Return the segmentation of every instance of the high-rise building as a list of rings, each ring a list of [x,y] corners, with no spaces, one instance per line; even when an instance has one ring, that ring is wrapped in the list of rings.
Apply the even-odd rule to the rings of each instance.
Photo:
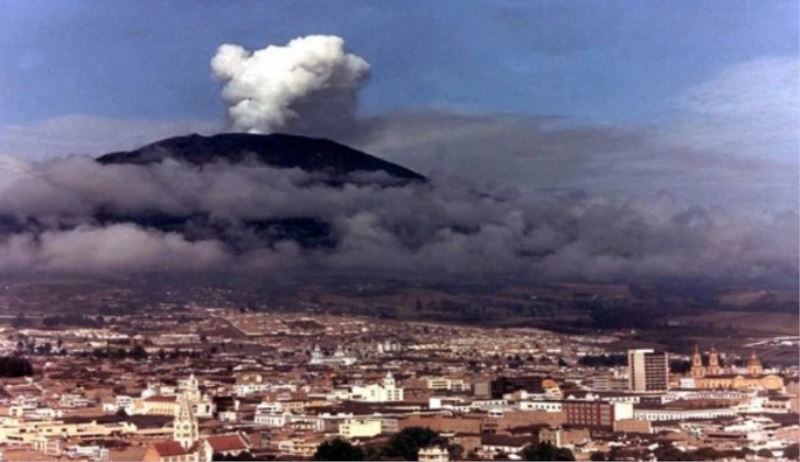
[[[669,380],[669,362],[667,352],[655,352],[651,349],[637,349],[628,351],[628,369],[629,377],[628,384],[631,391],[643,392],[654,391],[663,391],[668,388]]]

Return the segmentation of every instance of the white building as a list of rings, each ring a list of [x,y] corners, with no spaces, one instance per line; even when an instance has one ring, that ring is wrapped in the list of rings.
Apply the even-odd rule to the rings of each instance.
[[[309,361],[309,365],[343,366],[349,366],[357,362],[357,358],[347,354],[339,345],[332,356],[326,356],[320,349],[319,345],[315,345],[314,350],[313,350]]]
[[[418,457],[417,460],[421,462],[449,462],[449,454],[447,450],[439,446],[430,446],[432,447],[421,448],[418,453]]]
[[[670,420],[683,421],[690,419],[713,419],[721,417],[735,416],[737,413],[735,409],[731,408],[699,409],[652,409],[641,408],[633,410],[633,418],[641,420],[656,421],[666,421]]]
[[[360,438],[368,438],[380,435],[383,431],[382,420],[378,419],[349,419],[342,421],[339,425],[339,435],[347,439]]]
[[[292,414],[288,413],[264,413],[260,414],[256,414],[254,420],[256,424],[268,427],[277,428],[282,428],[289,420]]]
[[[465,391],[470,387],[465,383],[463,379],[454,379],[439,377],[431,377],[426,379],[426,387],[431,390],[440,391]]]
[[[356,401],[380,403],[385,402],[396,402],[403,401],[404,397],[404,389],[396,386],[396,382],[391,372],[388,371],[381,384],[372,384],[364,386],[352,386],[350,393],[350,399]]]
[[[539,411],[552,412],[554,413],[562,411],[562,401],[520,401],[518,404],[519,409],[525,411]]]

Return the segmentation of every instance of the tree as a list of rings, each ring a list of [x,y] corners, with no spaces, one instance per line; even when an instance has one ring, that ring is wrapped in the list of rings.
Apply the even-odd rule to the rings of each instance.
[[[604,367],[621,366],[627,364],[627,356],[623,354],[613,354],[611,355],[599,355],[595,356],[589,355],[581,357],[578,362],[579,365],[587,367]]]
[[[36,347],[36,353],[38,354],[45,355],[49,355],[52,351],[52,345],[49,341],[45,343]]]
[[[765,458],[770,458],[774,457],[773,452],[765,448],[764,448],[757,451],[757,456]]]
[[[26,358],[16,357],[0,357],[0,377],[9,378],[28,376],[33,375],[33,368],[30,362]]]
[[[800,460],[800,446],[798,443],[794,443],[784,448],[784,458],[791,460]]]
[[[653,453],[657,460],[662,461],[690,461],[695,459],[685,452],[669,444],[658,447]]]
[[[314,460],[331,461],[360,461],[364,460],[364,451],[360,448],[354,446],[348,442],[338,438],[324,442],[318,446],[313,458]]]
[[[691,458],[694,460],[714,460],[722,458],[726,455],[725,454],[711,447],[702,447],[691,453]]]
[[[148,355],[146,351],[142,345],[137,344],[130,350],[129,355],[132,358],[138,360],[146,359]]]
[[[464,450],[463,446],[456,444],[452,444],[447,448],[450,455],[453,460],[462,460],[464,457]]]
[[[571,450],[564,448],[560,448],[547,442],[541,442],[543,443],[529,445],[523,449],[522,454],[523,459],[529,461],[574,461],[575,458]]]
[[[12,327],[17,328],[25,327],[29,325],[30,323],[29,321],[23,313],[18,313],[17,315],[11,323]]]
[[[590,456],[590,460],[593,461],[597,462],[606,461],[607,459],[604,453],[602,452],[596,451],[598,452],[592,452]]]
[[[674,360],[669,362],[670,372],[678,374],[685,374],[690,371],[691,367],[691,363],[687,360]]]
[[[420,449],[424,447],[436,444],[441,444],[445,443],[438,433],[429,428],[417,427],[409,427],[394,435],[389,440],[383,450],[383,455],[387,457],[401,457],[406,460],[412,461],[417,459],[417,455]]]

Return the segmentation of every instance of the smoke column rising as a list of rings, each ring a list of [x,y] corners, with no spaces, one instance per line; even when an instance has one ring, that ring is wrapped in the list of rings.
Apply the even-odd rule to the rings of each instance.
[[[329,136],[338,132],[353,122],[358,104],[358,93],[369,77],[370,66],[363,58],[346,52],[343,39],[335,36],[313,35],[292,40],[284,46],[271,45],[252,52],[237,44],[222,44],[210,63],[214,76],[223,83],[222,96],[228,106],[228,114],[233,130],[251,133],[266,133],[279,132]]]

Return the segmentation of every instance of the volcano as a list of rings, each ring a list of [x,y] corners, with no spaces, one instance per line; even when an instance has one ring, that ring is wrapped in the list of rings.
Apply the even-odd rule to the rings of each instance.
[[[409,181],[424,181],[425,177],[409,169],[330,140],[283,134],[264,135],[237,133],[228,133],[209,136],[192,135],[169,138],[149,144],[135,150],[110,153],[96,159],[102,164],[123,164],[144,165],[158,163],[168,159],[200,166],[205,164],[222,161],[230,163],[254,162],[277,168],[297,168],[308,172],[323,173],[340,180],[356,172],[377,173],[383,172],[397,179]]]
[[[424,176],[406,168],[330,140],[283,134],[260,135],[256,134],[227,133],[208,136],[195,134],[164,139],[131,151],[114,152],[100,156],[95,160],[104,165],[126,165],[147,166],[170,160],[199,167],[219,162],[244,165],[267,166],[278,169],[298,169],[317,174],[322,178],[319,182],[329,187],[340,187],[349,183],[372,184],[378,187],[391,187],[426,181]],[[202,213],[180,216],[168,215],[163,212],[125,213],[108,209],[94,211],[93,217],[96,222],[104,226],[117,223],[133,223],[143,227],[168,232],[179,233],[189,240],[214,238],[226,243],[235,253],[243,243],[256,241],[269,245],[286,240],[294,241],[304,248],[334,248],[338,241],[329,223],[316,217],[306,216],[294,216],[268,220],[248,220],[237,224]]]

